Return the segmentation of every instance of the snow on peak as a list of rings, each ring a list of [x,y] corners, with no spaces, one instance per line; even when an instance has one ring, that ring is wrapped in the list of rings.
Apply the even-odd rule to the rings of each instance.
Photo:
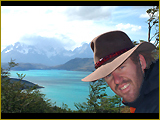
[[[12,50],[14,49],[12,48],[10,49],[5,51],[5,53],[7,53],[11,51]]]

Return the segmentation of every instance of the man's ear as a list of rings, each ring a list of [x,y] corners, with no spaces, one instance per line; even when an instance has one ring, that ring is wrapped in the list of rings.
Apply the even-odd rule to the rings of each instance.
[[[146,69],[146,61],[143,55],[139,54],[139,58],[142,70],[144,73],[144,69]]]

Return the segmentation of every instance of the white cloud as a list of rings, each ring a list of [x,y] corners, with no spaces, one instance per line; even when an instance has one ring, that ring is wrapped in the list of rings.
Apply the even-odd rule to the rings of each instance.
[[[72,50],[76,47],[80,46],[83,41],[88,43],[96,36],[105,32],[117,29],[124,30],[128,32],[128,30],[133,31],[137,31],[141,29],[141,26],[134,25],[130,24],[125,24],[126,16],[131,13],[126,12],[130,7],[104,6],[7,6],[2,6],[1,9],[1,47],[2,49],[9,44],[13,44],[18,41],[23,41],[22,37],[23,38],[27,36],[39,36],[48,40],[52,40],[53,38],[62,42],[66,45],[68,44],[67,48]],[[117,13],[120,9],[122,12],[114,14],[117,10]],[[133,14],[128,17],[136,17]],[[73,41],[75,43],[71,44],[69,41]],[[124,13],[125,19],[121,14]],[[122,16],[120,17],[117,20],[117,16]],[[136,20],[141,18],[137,17]],[[120,23],[122,20],[124,23]],[[139,11],[134,10],[136,11],[135,13]]]
[[[128,30],[126,29],[133,31],[137,31],[141,29],[141,26],[129,24],[130,23],[126,24],[121,23],[116,25],[117,29],[122,30]]]
[[[22,36],[33,35],[38,36],[51,38],[55,37],[55,34],[63,34],[62,32],[65,28],[64,29],[66,23],[66,19],[65,15],[61,14],[62,11],[65,10],[65,7],[43,6],[22,6],[24,7],[18,6],[19,7],[15,6],[10,7],[2,6],[1,21],[1,30],[2,34],[1,38],[3,46],[10,44],[12,44],[20,40],[24,37]],[[60,31],[57,30],[62,30]]]
[[[141,14],[140,17],[141,18],[147,18],[148,20],[149,16],[146,12],[145,14]]]
[[[55,37],[61,41],[73,40],[75,42],[76,46],[71,46],[72,49],[77,46],[80,46],[82,42],[88,42],[88,43],[97,35],[107,31],[112,27],[106,27],[105,29],[104,25],[98,24],[93,21],[96,19],[104,19],[102,18],[108,15],[109,17],[109,13],[108,11],[110,7],[101,7],[95,6],[91,7],[87,6],[75,6],[46,6],[22,6],[24,7],[18,6],[12,6],[10,7],[2,6],[1,20],[2,30],[2,44],[5,45],[12,44],[18,41],[22,40],[23,37],[28,35],[29,36],[40,36],[46,38],[55,38]],[[74,19],[74,18],[77,13],[79,19]],[[65,35],[65,40],[64,37],[62,39],[62,35]]]

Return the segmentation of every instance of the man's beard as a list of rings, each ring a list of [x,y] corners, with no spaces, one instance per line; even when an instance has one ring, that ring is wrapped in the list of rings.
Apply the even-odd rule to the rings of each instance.
[[[133,85],[133,81],[129,79],[125,80],[123,80],[121,84],[126,83],[131,83],[129,84],[133,86],[132,89],[132,91],[136,92],[134,94],[132,93],[133,94],[128,93],[128,97],[126,99],[126,95],[124,93],[121,97],[123,98],[124,96],[124,101],[129,102],[126,100],[130,100],[128,101],[133,100],[132,102],[136,100],[140,95],[141,88],[143,83],[144,75],[142,71],[141,66],[139,63],[136,67],[136,77],[135,78],[136,84],[135,84]],[[117,89],[119,85],[116,85],[115,89],[117,90]],[[136,85],[136,88],[135,86]]]

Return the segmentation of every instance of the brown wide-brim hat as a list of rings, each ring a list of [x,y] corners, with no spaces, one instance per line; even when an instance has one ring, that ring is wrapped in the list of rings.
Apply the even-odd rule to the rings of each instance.
[[[131,56],[134,51],[142,52],[145,51],[152,51],[156,49],[156,47],[152,44],[148,42],[143,42],[135,46],[127,35],[127,34],[121,31],[112,31],[105,33],[98,36],[94,38],[91,42],[91,48],[94,53],[94,61],[96,70],[92,73],[86,77],[81,80],[84,81],[88,82],[97,80],[105,77],[115,70],[118,67],[126,60]]]

